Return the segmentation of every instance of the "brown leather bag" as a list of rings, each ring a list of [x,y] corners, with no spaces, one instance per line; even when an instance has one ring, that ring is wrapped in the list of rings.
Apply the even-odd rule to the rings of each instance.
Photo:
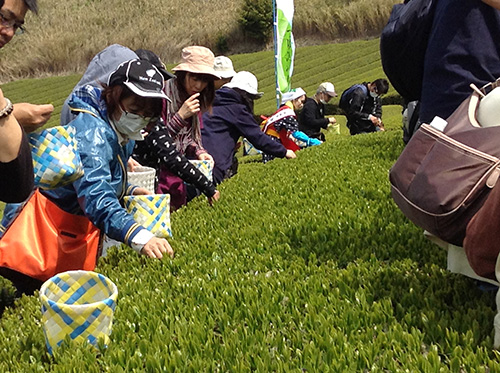
[[[495,269],[498,256],[500,252],[500,185],[497,185],[492,191],[483,205],[470,221],[467,226],[466,230],[466,234],[463,245],[470,265],[475,272],[480,276],[496,280]]]
[[[390,171],[390,179],[392,196],[397,205],[408,218],[417,225],[445,241],[462,247],[467,225],[481,207],[500,176],[500,127],[482,128],[477,120],[476,113],[482,96],[500,85],[500,79],[483,87],[480,92],[474,91],[469,98],[464,101],[447,120],[448,124],[442,131],[424,123],[413,136]]]

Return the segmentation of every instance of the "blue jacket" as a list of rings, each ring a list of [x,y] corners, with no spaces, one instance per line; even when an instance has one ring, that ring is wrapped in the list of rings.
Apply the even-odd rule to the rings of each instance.
[[[259,125],[255,120],[251,112],[238,92],[228,87],[224,87],[217,90],[213,106],[212,113],[207,112],[203,113],[202,140],[203,146],[214,159],[215,162],[213,174],[215,183],[220,183],[223,179],[226,172],[232,165],[235,148],[238,139],[242,136],[248,139],[256,148],[274,156],[282,158],[286,156],[286,150],[283,145],[274,141],[268,136],[263,133]]]
[[[69,125],[75,127],[79,153],[84,167],[84,176],[70,185],[52,190],[42,192],[65,211],[75,214],[87,216],[93,224],[110,237],[130,245],[132,239],[143,227],[136,223],[133,217],[121,206],[120,201],[125,194],[130,194],[132,187],[127,184],[126,165],[134,147],[134,141],[129,141],[123,145],[120,145],[118,136],[108,121],[106,106],[101,97],[102,89],[87,85],[82,87],[73,94],[69,104],[73,112],[79,112],[78,116]]]

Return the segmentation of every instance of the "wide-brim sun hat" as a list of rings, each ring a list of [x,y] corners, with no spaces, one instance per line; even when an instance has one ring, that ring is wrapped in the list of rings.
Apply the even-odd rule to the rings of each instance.
[[[236,72],[234,69],[231,59],[225,56],[216,56],[214,62],[214,69],[219,76],[223,79],[232,78],[235,74],[236,76]]]
[[[123,63],[111,74],[108,80],[108,85],[111,86],[118,84],[123,84],[135,94],[142,97],[159,98],[170,100],[168,96],[163,92],[164,80],[163,76],[154,65],[147,61],[135,59]]]
[[[230,82],[223,85],[223,87],[233,88],[237,88],[243,90],[248,93],[255,96],[257,98],[261,98],[264,93],[258,91],[258,83],[257,79],[254,74],[247,71],[241,71],[236,73]]]
[[[281,104],[283,104],[289,101],[291,101],[300,97],[306,95],[306,93],[303,89],[299,87],[300,88],[293,89],[288,92],[282,94]]]
[[[172,67],[172,71],[184,71],[192,73],[210,75],[217,79],[221,77],[214,69],[214,63],[215,57],[212,51],[206,47],[198,46],[190,46],[182,49],[182,62],[173,68]]]

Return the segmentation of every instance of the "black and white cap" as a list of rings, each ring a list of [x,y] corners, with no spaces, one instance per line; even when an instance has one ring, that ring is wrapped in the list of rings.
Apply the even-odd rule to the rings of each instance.
[[[169,97],[163,92],[164,80],[163,76],[154,65],[147,61],[134,59],[123,63],[110,75],[108,82],[109,86],[120,84],[124,84],[128,88],[134,93],[141,97],[162,98],[170,101]]]

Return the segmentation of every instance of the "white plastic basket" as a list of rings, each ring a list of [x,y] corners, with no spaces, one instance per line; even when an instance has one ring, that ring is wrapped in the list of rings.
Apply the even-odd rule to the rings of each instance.
[[[145,188],[154,193],[155,191],[155,180],[156,172],[154,168],[143,166],[135,167],[133,172],[128,171],[128,181],[130,184]]]

